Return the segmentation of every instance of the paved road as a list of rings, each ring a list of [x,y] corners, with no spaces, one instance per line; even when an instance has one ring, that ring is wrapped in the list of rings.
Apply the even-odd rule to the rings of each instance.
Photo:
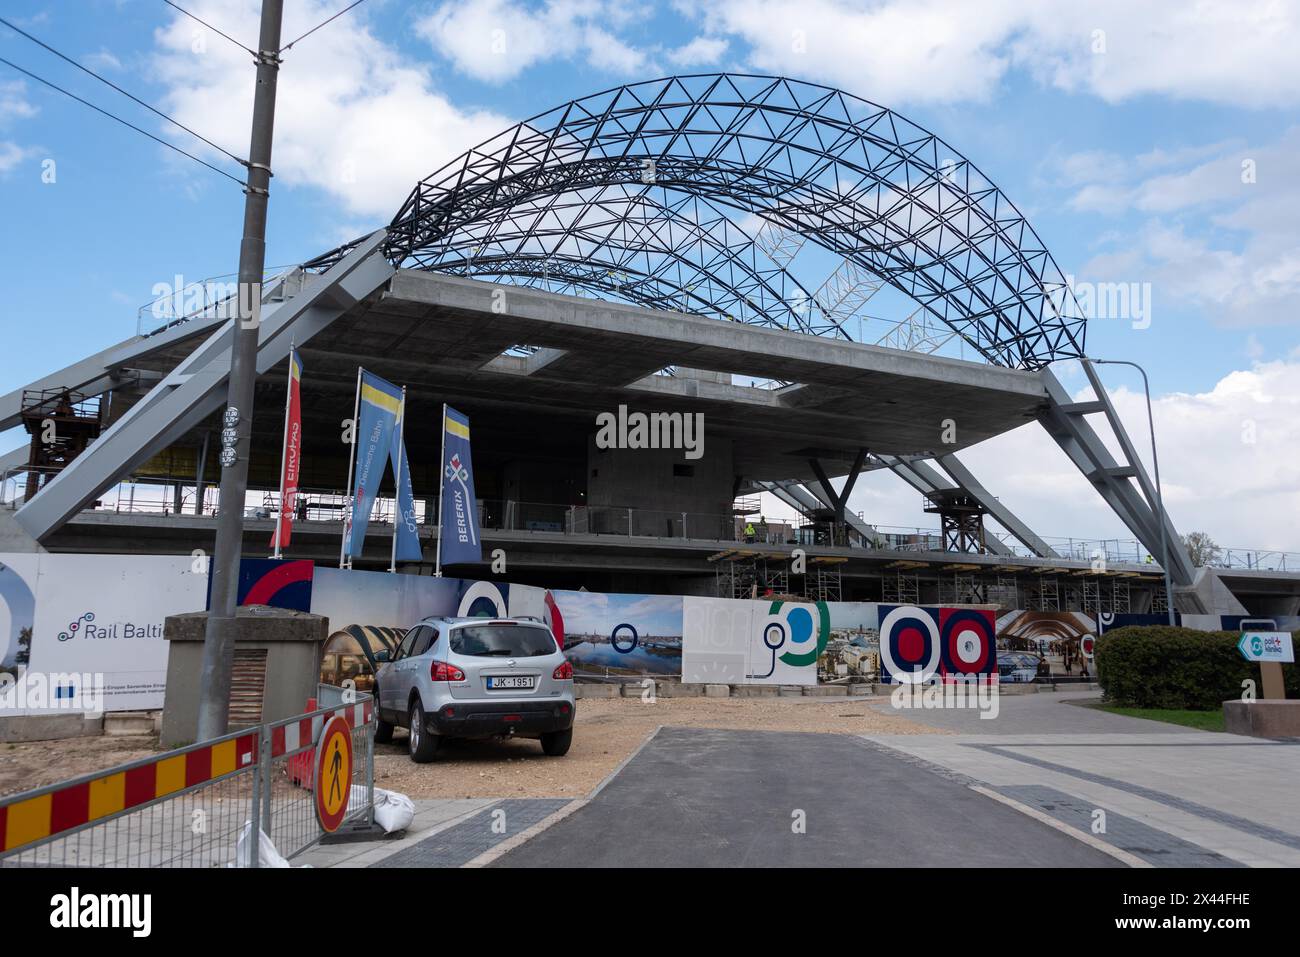
[[[590,803],[496,861],[494,866],[958,866],[983,867],[1009,865],[1071,867],[1121,866],[1116,859],[937,773],[863,740],[843,735],[663,728]],[[796,809],[806,814],[806,833],[798,834],[791,829]]]

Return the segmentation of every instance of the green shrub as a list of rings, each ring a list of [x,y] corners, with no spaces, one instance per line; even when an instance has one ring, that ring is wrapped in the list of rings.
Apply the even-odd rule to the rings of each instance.
[[[1125,707],[1198,710],[1218,710],[1225,700],[1241,698],[1243,681],[1253,678],[1257,695],[1262,694],[1259,664],[1245,661],[1237,649],[1240,632],[1209,632],[1171,626],[1131,626],[1105,633],[1097,642],[1095,653],[1096,672],[1107,701]],[[1284,681],[1288,698],[1300,697],[1300,667],[1283,664]]]

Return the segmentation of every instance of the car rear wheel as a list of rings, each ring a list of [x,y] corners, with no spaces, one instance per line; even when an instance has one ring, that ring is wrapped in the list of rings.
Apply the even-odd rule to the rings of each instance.
[[[425,722],[425,714],[420,701],[416,700],[412,704],[409,715],[409,752],[411,760],[417,763],[427,763],[431,761],[437,752],[439,743],[439,736],[428,731]]]
[[[548,756],[564,756],[570,749],[572,738],[572,728],[561,731],[542,734],[540,740],[543,751]]]
[[[394,726],[383,719],[380,709],[380,698],[377,684],[372,691],[374,712],[376,721],[375,742],[379,744],[386,744],[391,743],[394,731]]]

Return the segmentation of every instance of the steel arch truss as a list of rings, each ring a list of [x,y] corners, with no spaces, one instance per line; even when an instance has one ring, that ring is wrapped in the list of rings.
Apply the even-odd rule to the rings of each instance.
[[[772,262],[748,235],[765,224],[797,234],[906,294],[995,365],[1034,369],[1060,358],[1083,356],[1085,323],[1059,268],[1022,214],[979,170],[942,140],[886,108],[826,87],[780,78],[719,74],[674,77],[623,86],[568,103],[532,118],[467,152],[418,184],[390,225],[386,254],[395,265],[546,285],[554,271],[570,286],[654,305],[685,303],[690,311],[824,335],[846,335],[833,308],[808,296],[786,262]],[[308,265],[327,266],[350,248],[344,246]]]

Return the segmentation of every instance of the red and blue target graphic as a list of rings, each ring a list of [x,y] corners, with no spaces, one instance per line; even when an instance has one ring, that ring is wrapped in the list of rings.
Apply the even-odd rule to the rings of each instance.
[[[880,670],[882,680],[904,684],[918,684],[930,680],[939,669],[941,639],[938,624],[938,609],[913,606],[880,605],[879,609],[880,617]]]
[[[993,674],[996,669],[996,635],[993,611],[967,609],[880,605],[880,665],[882,681],[908,684],[924,683],[936,677],[972,677]]]
[[[237,605],[263,605],[305,612],[310,611],[314,573],[313,560],[241,559],[237,591]],[[209,575],[208,590],[208,608],[211,600],[211,575]]]
[[[509,585],[483,581],[461,580],[458,595],[457,617],[509,618],[508,604]]]
[[[942,645],[941,654],[941,671],[944,675],[967,676],[989,675],[996,671],[996,636],[994,612],[990,610],[943,608],[939,610],[939,627]]]

